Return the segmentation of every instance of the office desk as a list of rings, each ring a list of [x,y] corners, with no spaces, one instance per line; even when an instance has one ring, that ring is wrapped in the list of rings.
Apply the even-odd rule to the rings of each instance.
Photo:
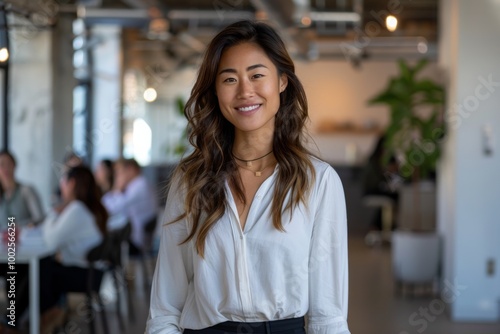
[[[29,307],[30,329],[30,334],[35,334],[39,332],[40,317],[39,302],[39,297],[40,293],[39,288],[39,260],[54,253],[54,250],[42,244],[38,243],[36,245],[32,245],[20,243],[16,247],[15,264],[28,264],[29,268],[29,285],[30,289],[29,294]],[[0,263],[8,263],[8,252],[2,251],[0,255]],[[6,250],[6,246],[2,243],[0,246],[3,250]],[[16,313],[16,321],[19,320],[20,315]],[[21,278],[16,276],[16,285]],[[18,291],[16,291],[17,296]]]

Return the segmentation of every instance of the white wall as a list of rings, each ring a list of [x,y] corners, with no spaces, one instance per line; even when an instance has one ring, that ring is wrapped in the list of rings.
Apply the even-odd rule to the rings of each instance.
[[[450,114],[449,119],[450,136],[446,144],[446,153],[441,174],[445,176],[445,180],[441,183],[439,224],[446,240],[446,261],[445,280],[458,284],[463,287],[457,290],[451,313],[453,319],[464,321],[498,321],[500,312],[500,273],[498,272],[500,263],[500,222],[498,208],[500,197],[500,18],[500,2],[496,0],[473,1],[458,0],[445,2],[442,15],[447,16],[458,11],[458,18],[449,18],[444,20],[451,23],[456,20],[456,27],[450,24],[448,34],[448,53],[457,58],[456,62],[442,58],[442,63],[448,67],[450,79],[448,105]],[[484,155],[482,129],[485,125],[490,126],[494,134],[493,143],[494,151],[492,156]],[[496,271],[491,277],[486,274],[487,259],[493,259],[496,264]],[[483,83],[486,79],[494,83],[488,86]],[[454,180],[450,180],[450,175],[454,175]]]
[[[27,37],[13,31],[11,59],[10,86],[10,145],[10,149],[17,159],[16,178],[20,181],[33,185],[43,198],[44,206],[48,208],[50,201],[50,195],[53,189],[51,178],[53,172],[51,166],[52,160],[52,139],[51,135],[53,114],[52,85],[51,47],[52,39],[51,32],[45,31]],[[44,78],[41,80],[34,80],[34,78]]]
[[[11,31],[10,116],[10,149],[17,158],[18,164],[16,171],[16,177],[19,181],[33,185],[40,195],[45,209],[51,207],[52,195],[56,188],[60,174],[60,164],[66,151],[72,148],[72,89],[74,82],[72,78],[72,46],[71,27],[72,17],[61,17],[56,27],[50,31],[39,31],[34,27],[27,26],[23,29],[15,29]]]
[[[319,155],[325,160],[331,163],[345,165],[364,163],[365,159],[371,152],[378,136],[377,132],[369,131],[363,132],[355,131],[351,132],[347,131],[324,133],[318,133],[318,127],[331,124],[339,126],[348,125],[361,130],[369,125],[384,129],[389,119],[389,109],[384,106],[369,106],[368,101],[382,91],[388,83],[390,77],[398,74],[398,64],[394,61],[366,61],[362,63],[360,68],[355,68],[349,63],[343,60],[336,61],[296,62],[296,73],[303,84],[307,95],[311,122],[309,126],[310,132],[319,150]],[[435,62],[430,62],[427,68],[421,72],[421,77],[428,77],[439,82],[443,81],[441,71]]]
[[[324,123],[351,124],[362,128],[368,122],[383,127],[388,123],[389,109],[383,106],[368,106],[367,101],[382,91],[386,86],[390,77],[398,74],[398,64],[394,61],[366,61],[362,63],[360,68],[355,68],[345,60],[325,61],[311,62],[296,62],[296,72],[306,91],[309,105],[312,132]],[[422,77],[429,77],[438,81],[442,81],[439,68],[435,62],[431,62],[422,73]]]

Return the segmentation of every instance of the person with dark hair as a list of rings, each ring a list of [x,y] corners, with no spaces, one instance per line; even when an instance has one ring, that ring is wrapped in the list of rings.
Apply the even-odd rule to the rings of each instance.
[[[208,47],[185,110],[190,129],[190,142],[195,150],[179,163],[170,186],[161,233],[161,242],[151,294],[151,301],[146,333],[193,333],[212,334],[235,333],[305,333],[304,315],[308,318],[308,334],[350,334],[347,323],[348,285],[347,232],[345,200],[341,181],[331,166],[313,156],[306,148],[304,142],[305,121],[309,118],[305,92],[295,73],[294,64],[278,34],[267,24],[243,20],[227,27],[214,37]]]
[[[70,168],[80,166],[86,166],[84,159],[74,151],[68,151],[64,156],[62,164],[58,165],[59,167],[57,171],[58,175],[64,175]],[[63,205],[62,201],[63,201],[59,184],[53,193],[51,201],[53,206],[59,206]]]
[[[33,225],[37,224],[43,220],[44,214],[39,196],[33,187],[21,183],[15,179],[15,175],[16,161],[13,155],[7,151],[0,151],[0,219],[1,229],[7,228],[8,217],[14,217],[16,221],[16,227],[21,228],[29,225]]]
[[[15,177],[15,171],[17,164],[16,160],[12,153],[6,150],[0,151],[0,232],[7,231],[10,217],[14,218],[16,235],[18,239],[23,228],[36,225],[42,221],[44,217],[44,213],[39,196],[32,186],[19,182]],[[19,277],[25,277],[29,270],[28,266],[24,264],[16,264],[16,270]],[[0,277],[4,278],[8,270],[8,264],[0,264]],[[6,296],[9,296],[9,285],[5,283],[5,288]],[[2,333],[1,328],[5,326],[0,323],[0,333]],[[7,318],[3,322],[7,323]],[[10,303],[10,297],[7,302]]]
[[[101,190],[102,194],[104,194],[113,189],[114,177],[113,165],[113,161],[108,159],[104,159],[99,162],[94,172],[94,175],[97,183]]]
[[[63,205],[49,213],[41,226],[43,239],[48,246],[56,250],[57,256],[41,260],[40,267],[40,309],[42,313],[41,324],[46,327],[63,315],[63,310],[58,307],[59,300],[67,291],[86,291],[87,283],[88,263],[86,259],[87,253],[101,242],[106,233],[107,211],[101,203],[100,192],[90,169],[83,166],[76,166],[69,169],[60,180],[60,185],[63,201]],[[21,314],[27,309],[29,290],[26,277],[19,285],[16,303],[16,313]]]
[[[139,254],[146,246],[145,226],[148,222],[156,217],[157,211],[156,196],[151,186],[143,175],[140,165],[133,159],[120,159],[114,163],[114,169],[115,177],[113,189],[104,195],[102,201],[104,205],[112,217],[113,223],[113,228],[120,228],[119,219],[123,217],[122,224],[130,221],[132,229],[130,246],[132,254]]]

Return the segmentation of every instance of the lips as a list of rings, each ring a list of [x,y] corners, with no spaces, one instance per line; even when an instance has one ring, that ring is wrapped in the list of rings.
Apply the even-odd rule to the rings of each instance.
[[[239,107],[236,108],[237,111],[244,113],[249,113],[258,109],[261,105],[262,104],[254,104],[250,105],[247,105]]]

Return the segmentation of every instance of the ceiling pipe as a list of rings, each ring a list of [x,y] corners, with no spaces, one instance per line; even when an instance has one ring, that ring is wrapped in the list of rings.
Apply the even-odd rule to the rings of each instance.
[[[174,21],[188,21],[193,20],[215,22],[219,23],[226,20],[230,21],[248,19],[254,19],[255,16],[253,12],[247,11],[232,11],[224,14],[222,20],[220,16],[217,12],[210,10],[170,10],[166,15],[166,19]],[[78,17],[88,20],[150,20],[148,9],[119,9],[97,8],[83,6],[78,7]]]
[[[78,17],[85,19],[99,19],[103,18],[118,19],[149,19],[148,11],[144,9],[118,9],[98,8],[94,8],[82,6],[78,8]]]
[[[313,22],[353,22],[358,23],[361,19],[360,14],[353,12],[322,12],[310,11],[309,16]]]
[[[299,53],[299,48],[295,40],[292,36],[289,29],[280,15],[271,7],[267,1],[259,0],[250,0],[253,7],[267,15],[267,20],[272,23],[276,25],[286,46],[291,54],[295,54]]]
[[[216,11],[212,10],[169,10],[166,17],[170,20],[198,20],[215,22],[240,20],[249,19],[254,19],[255,17],[254,13],[250,11],[227,11],[222,15]]]
[[[362,7],[362,0],[355,0],[353,4],[353,12],[327,11],[316,11],[311,8],[310,0],[292,0],[295,6],[294,21],[304,26],[308,26],[315,22],[350,22],[357,23],[361,21]]]
[[[115,24],[121,26],[131,27],[138,26],[144,26],[148,24],[150,18],[147,10],[139,9],[117,9],[97,8],[82,6],[78,6],[77,11],[77,17],[83,19],[88,24]]]
[[[368,44],[360,48],[355,41],[317,41],[314,43],[318,58],[333,57],[335,56],[349,58],[347,59],[366,56],[369,57],[380,55],[392,55],[396,58],[402,55],[409,56],[435,58],[437,50],[435,42],[429,42],[425,37],[373,37]]]

